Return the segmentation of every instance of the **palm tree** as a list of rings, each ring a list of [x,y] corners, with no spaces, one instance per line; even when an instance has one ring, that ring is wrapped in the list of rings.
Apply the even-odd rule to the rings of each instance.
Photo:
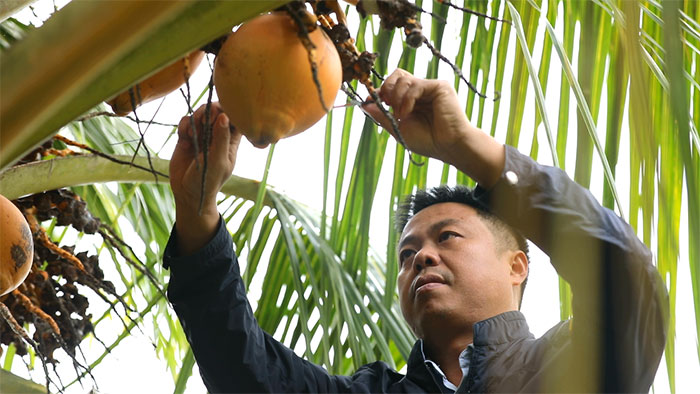
[[[700,139],[697,126],[700,115],[700,5],[693,1],[618,0],[578,1],[543,0],[465,1],[460,6],[513,22],[504,23],[448,7],[447,1],[415,2],[418,6],[431,9],[434,15],[421,14],[425,35],[489,100],[481,97],[424,47],[416,50],[405,44],[403,33],[379,29],[377,17],[360,19],[353,7],[346,10],[359,48],[380,53],[375,68],[381,76],[397,66],[430,78],[451,78],[465,103],[465,112],[476,125],[539,160],[563,168],[633,226],[651,249],[671,297],[670,333],[665,356],[669,390],[675,391],[675,311],[678,270],[690,267],[696,334],[700,338]],[[107,251],[101,263],[115,266],[120,294],[136,311],[98,359],[87,361],[93,369],[144,319],[159,319],[166,324],[154,327],[153,342],[176,379],[176,391],[183,391],[195,361],[161,288],[168,275],[158,264],[173,221],[170,189],[149,172],[97,157],[69,157],[11,168],[26,152],[57,132],[127,162],[137,152],[135,163],[167,173],[167,158],[158,154],[175,130],[149,142],[150,156],[136,146],[142,124],[116,118],[99,117],[75,121],[84,114],[104,111],[99,103],[182,55],[218,37],[246,19],[283,4],[284,0],[253,2],[110,2],[108,13],[103,2],[71,2],[36,30],[10,18],[1,25],[0,190],[10,198],[68,186],[86,201],[91,211],[121,235],[134,230],[142,242],[125,255],[141,262],[158,279],[153,281],[123,258],[115,246],[98,239],[85,240]],[[258,286],[255,314],[263,329],[334,373],[347,374],[362,364],[379,358],[401,369],[414,340],[396,308],[396,234],[390,212],[400,197],[417,187],[446,182],[470,184],[471,179],[439,162],[419,158],[425,165],[410,163],[407,152],[351,107],[327,115],[324,146],[317,154],[322,169],[321,208],[310,208],[269,186],[274,148],[269,149],[261,182],[234,176],[223,190],[220,209],[233,232],[236,249],[246,260],[244,279],[248,286]],[[569,285],[559,280],[560,318],[571,316]],[[385,244],[376,244],[377,228],[370,229],[370,218],[386,220]],[[6,17],[23,5],[20,1],[0,6],[0,16]],[[97,331],[113,310],[109,308],[92,319]],[[5,365],[13,352],[8,348]]]

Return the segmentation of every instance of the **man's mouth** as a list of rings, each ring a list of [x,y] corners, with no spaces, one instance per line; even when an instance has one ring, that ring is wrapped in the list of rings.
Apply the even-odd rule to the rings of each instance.
[[[428,274],[424,274],[420,276],[415,279],[412,287],[414,295],[440,287],[445,285],[445,280],[441,276],[434,274],[430,273]]]

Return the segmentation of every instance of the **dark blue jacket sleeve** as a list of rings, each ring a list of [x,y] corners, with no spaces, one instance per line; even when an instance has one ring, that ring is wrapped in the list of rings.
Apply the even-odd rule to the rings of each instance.
[[[601,206],[590,192],[573,181],[561,169],[541,165],[507,145],[505,170],[497,185],[489,190],[476,189],[481,199],[494,213],[519,231],[547,254],[558,273],[570,283],[574,296],[571,329],[578,365],[595,368],[590,374],[598,381],[595,391],[635,392],[648,391],[652,383],[662,355],[667,334],[668,296],[664,284],[653,263],[650,251],[637,237],[632,228],[613,212]]]
[[[349,390],[349,377],[331,376],[322,368],[298,357],[294,352],[274,339],[260,328],[249,305],[230,236],[222,219],[215,236],[204,248],[190,256],[178,256],[174,228],[164,254],[164,266],[172,271],[167,294],[178,316],[192,348],[204,382],[209,392],[338,392]]]

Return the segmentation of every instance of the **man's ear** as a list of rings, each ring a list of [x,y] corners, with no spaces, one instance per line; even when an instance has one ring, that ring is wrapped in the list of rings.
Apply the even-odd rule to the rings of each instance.
[[[510,260],[510,274],[512,282],[511,281],[512,285],[519,285],[523,283],[527,277],[529,269],[529,262],[525,253],[520,250],[516,250],[518,251],[513,251]]]

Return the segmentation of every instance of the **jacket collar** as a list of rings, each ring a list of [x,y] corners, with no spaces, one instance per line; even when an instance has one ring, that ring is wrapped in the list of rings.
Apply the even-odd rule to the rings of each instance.
[[[476,323],[473,328],[473,342],[475,346],[496,345],[515,341],[521,339],[534,338],[534,335],[529,331],[529,327],[523,314],[519,311],[509,311],[500,314],[493,317]]]
[[[511,342],[521,339],[534,338],[534,335],[529,331],[529,327],[523,314],[519,311],[509,311],[500,314],[488,319],[475,323],[473,328],[474,334],[474,338],[473,342],[475,346],[480,346],[500,344]],[[416,376],[417,371],[425,371],[425,359],[423,351],[423,343],[422,339],[418,339],[412,349],[407,362],[407,374]]]

